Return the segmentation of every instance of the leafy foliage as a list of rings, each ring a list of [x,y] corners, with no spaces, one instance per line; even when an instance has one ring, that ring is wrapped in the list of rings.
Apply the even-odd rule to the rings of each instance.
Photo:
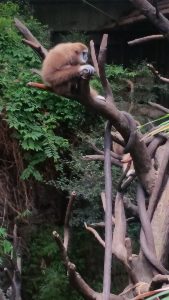
[[[42,174],[38,168],[44,162],[49,159],[53,160],[55,166],[59,165],[59,158],[63,153],[68,151],[69,143],[67,136],[78,126],[84,126],[84,121],[86,117],[85,109],[78,103],[46,92],[28,88],[26,85],[30,80],[38,81],[37,76],[33,76],[29,70],[32,68],[40,68],[40,61],[30,48],[23,45],[22,41],[13,24],[13,16],[19,13],[18,5],[11,2],[4,4],[0,3],[0,10],[2,13],[0,17],[0,41],[1,45],[0,60],[1,71],[0,78],[0,87],[2,96],[0,98],[0,109],[3,113],[6,121],[13,130],[13,136],[18,139],[24,153],[24,157],[27,162],[27,167],[22,175],[22,179],[26,179],[33,175],[36,180],[42,180]],[[41,40],[46,41],[45,35],[46,29],[42,30],[42,25],[30,17],[24,20],[28,26],[37,37]]]
[[[3,257],[4,259],[6,255],[10,255],[12,253],[13,249],[12,245],[8,239],[7,238],[7,233],[6,228],[2,227],[0,227],[0,264],[2,263]]]
[[[35,300],[35,299],[44,300],[55,300],[56,298],[62,300],[66,299],[81,300],[82,298],[75,292],[72,289],[69,285],[65,270],[61,261],[60,255],[57,246],[52,238],[51,231],[52,233],[52,227],[42,226],[38,228],[38,232],[33,234],[31,239],[29,248],[30,254],[27,263],[24,267],[23,274],[23,284],[24,296],[26,299],[30,299]]]

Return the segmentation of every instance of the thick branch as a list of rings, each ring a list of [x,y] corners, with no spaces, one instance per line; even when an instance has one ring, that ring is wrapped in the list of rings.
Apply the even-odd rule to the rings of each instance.
[[[105,184],[105,192],[106,200],[105,221],[105,247],[104,268],[103,289],[103,300],[109,300],[110,296],[111,280],[111,272],[112,250],[112,184],[111,163],[111,129],[112,125],[110,121],[108,121],[106,127],[105,131],[104,144],[104,162]]]
[[[23,41],[34,49],[39,56],[44,59],[48,51],[42,46],[39,42],[32,34],[25,25],[16,18],[14,18],[15,24],[15,25],[17,28],[21,33],[24,37],[25,39]]]
[[[142,14],[148,18],[156,28],[158,28],[161,33],[165,35],[166,39],[168,39],[169,41],[169,22],[167,18],[165,17],[160,13],[159,14],[158,19],[156,15],[156,10],[154,6],[150,5],[152,4],[146,0],[130,0],[130,1],[136,8],[140,10]]]
[[[156,181],[155,188],[154,186],[153,192],[150,198],[148,210],[149,215],[150,219],[152,219],[154,211],[158,201],[159,197],[160,189],[161,191],[163,181],[168,164],[169,160],[169,139],[164,146],[163,145],[164,151],[162,152],[163,158],[161,164],[159,168],[158,175]]]
[[[145,205],[145,195],[141,185],[138,185],[137,194],[137,202],[139,213],[141,224],[142,228],[140,236],[141,247],[145,256],[147,259],[153,266],[156,270],[162,274],[169,274],[169,273],[162,265],[158,260],[156,256],[154,241],[151,225],[149,216],[147,213]]]
[[[115,201],[115,226],[113,234],[113,244],[112,242],[113,253],[123,264],[129,268],[127,258],[127,251],[125,246],[126,228],[126,220],[125,213],[124,209],[123,198],[121,193],[117,193]]]

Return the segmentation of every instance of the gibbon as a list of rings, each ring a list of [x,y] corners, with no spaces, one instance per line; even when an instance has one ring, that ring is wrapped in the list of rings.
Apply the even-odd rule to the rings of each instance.
[[[79,42],[73,43],[70,42],[66,43],[62,43],[57,45],[49,51],[43,62],[41,73],[42,79],[45,84],[53,89],[56,94],[67,96],[71,96],[78,92],[78,80],[80,77],[84,79],[87,74],[94,75],[95,71],[94,67],[87,63],[88,59],[88,50],[87,46]],[[90,93],[92,97],[99,97],[99,99],[105,100],[105,98],[99,95],[94,89],[90,87]]]

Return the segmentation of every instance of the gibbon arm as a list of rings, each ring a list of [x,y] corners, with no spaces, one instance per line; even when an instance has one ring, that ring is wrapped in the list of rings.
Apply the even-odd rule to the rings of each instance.
[[[74,65],[68,65],[63,68],[58,70],[54,72],[54,71],[47,75],[44,74],[44,77],[42,73],[42,75],[44,79],[45,82],[52,86],[57,86],[66,83],[72,79],[78,77],[82,77],[86,75],[87,74],[91,74],[91,75],[95,73],[95,69],[90,65],[78,65],[72,66]]]

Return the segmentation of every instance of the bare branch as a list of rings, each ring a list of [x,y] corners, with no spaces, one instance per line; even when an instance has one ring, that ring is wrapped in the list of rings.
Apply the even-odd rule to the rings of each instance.
[[[126,231],[126,219],[125,215],[123,202],[123,198],[121,193],[117,193],[115,201],[115,226],[113,234],[113,241],[112,245],[113,253],[123,264],[129,268],[128,261],[127,262],[128,257],[127,252],[125,245]]]
[[[52,91],[51,88],[42,83],[33,82],[29,82],[28,81],[27,86],[36,88],[48,91]]]
[[[151,196],[149,202],[148,212],[150,219],[152,219],[155,208],[157,204],[158,198],[159,200],[159,195],[162,185],[163,180],[165,175],[168,164],[169,158],[169,140],[168,140],[165,145],[165,149],[163,152],[163,158],[161,164],[159,168],[158,175],[156,180],[155,187],[154,188]]]
[[[17,28],[21,33],[24,37],[25,39],[23,41],[34,49],[42,59],[44,59],[48,51],[45,49],[33,35],[29,30],[21,21],[14,17],[15,25]]]
[[[104,146],[104,162],[105,184],[105,194],[106,200],[105,221],[105,247],[104,268],[103,289],[103,300],[109,300],[110,296],[111,280],[111,272],[112,250],[112,184],[111,163],[111,129],[112,125],[110,121],[108,121],[105,129]]]
[[[66,212],[64,226],[64,246],[67,252],[69,240],[70,231],[69,228],[69,222],[71,214],[73,202],[74,202],[76,196],[76,192],[74,191],[73,191],[70,196]]]
[[[98,59],[98,66],[99,70],[100,78],[104,91],[105,91],[107,100],[112,101],[113,101],[113,96],[112,92],[111,87],[106,77],[105,68],[106,58],[107,46],[108,34],[104,34],[101,42],[99,54]]]
[[[161,33],[162,32],[165,36],[167,40],[168,39],[169,41],[169,22],[167,18],[163,16],[160,12],[158,18],[156,16],[156,10],[154,6],[152,6],[150,2],[146,0],[130,0],[130,1],[136,8],[140,10],[142,14],[146,16],[152,23],[155,27],[159,29]]]
[[[134,204],[132,202],[129,198],[125,197],[124,196],[123,200],[125,208],[130,212],[131,212],[132,215],[138,217],[138,207]]]
[[[98,155],[90,155],[82,156],[82,159],[88,161],[104,161],[104,155],[100,155],[96,154]],[[112,157],[111,158],[111,163],[116,166],[121,167],[122,167],[122,163],[118,160]]]
[[[85,223],[84,223],[86,230],[90,231],[101,245],[104,247],[105,247],[105,242],[104,241],[95,229],[89,226]]]
[[[149,105],[158,109],[167,114],[169,114],[169,109],[159,104],[151,102],[148,102]]]
[[[157,78],[161,81],[165,83],[169,83],[169,79],[164,77],[160,75],[158,71],[156,70],[152,64],[147,64],[147,66],[155,76]]]
[[[87,299],[91,300],[95,300],[96,299],[94,295],[95,295],[95,291],[90,288],[88,284],[84,281],[80,275],[76,270],[76,266],[70,262],[70,261],[65,248],[62,240],[59,235],[55,230],[53,233],[53,235],[55,240],[58,246],[61,253],[63,262],[68,273],[69,279],[73,286],[75,286],[78,291]]]
[[[153,235],[150,220],[149,215],[146,210],[145,201],[145,194],[140,184],[138,185],[137,194],[137,202],[139,213],[142,228],[140,236],[140,239],[141,247],[145,256],[150,264],[157,270],[162,274],[169,274],[169,273],[158,260],[156,254],[155,248]]]
[[[62,258],[64,265],[68,274],[68,275],[70,282],[74,288],[85,298],[83,299],[92,300],[100,300],[102,296],[102,294],[96,292],[85,282],[81,276],[76,270],[76,266],[70,261],[65,248],[63,244],[63,242],[59,235],[55,230],[53,233],[53,236],[59,248]],[[118,296],[111,294],[109,300],[124,300],[126,299],[122,296]]]
[[[98,63],[97,61],[95,49],[94,42],[92,39],[90,42],[91,56],[93,63],[95,69],[98,76],[99,77],[100,77]]]
[[[147,36],[140,38],[138,38],[128,42],[128,45],[133,46],[143,43],[145,43],[157,40],[163,40],[165,39],[164,35],[158,34],[157,35],[153,35]]]
[[[88,143],[92,148],[92,149],[96,151],[96,153],[103,155],[104,155],[104,151],[101,150],[96,147],[96,145],[91,142],[88,142]],[[111,156],[116,159],[121,160],[122,158],[122,156],[112,151],[111,152]]]

